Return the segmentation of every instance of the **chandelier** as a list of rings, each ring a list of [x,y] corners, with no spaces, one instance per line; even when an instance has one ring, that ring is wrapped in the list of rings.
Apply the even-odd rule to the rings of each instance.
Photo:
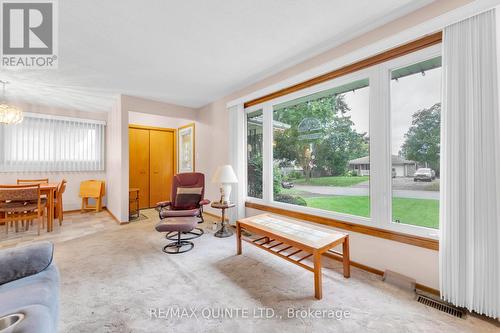
[[[6,104],[5,95],[5,86],[9,82],[0,80],[0,82],[3,86],[3,97],[0,103],[0,124],[15,124],[20,123],[23,119],[23,113],[21,109],[13,105]]]

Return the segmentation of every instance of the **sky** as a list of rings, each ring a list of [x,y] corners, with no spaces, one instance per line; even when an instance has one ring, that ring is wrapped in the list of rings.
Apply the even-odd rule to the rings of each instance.
[[[397,81],[391,79],[391,148],[392,154],[397,155],[404,141],[404,136],[411,125],[412,116],[415,112],[424,108],[428,108],[436,103],[441,101],[441,68],[436,68],[425,72],[425,77],[420,73],[401,78]],[[357,133],[367,132],[369,135],[369,86],[352,92],[345,93],[345,99],[347,103],[351,108],[350,115]]]

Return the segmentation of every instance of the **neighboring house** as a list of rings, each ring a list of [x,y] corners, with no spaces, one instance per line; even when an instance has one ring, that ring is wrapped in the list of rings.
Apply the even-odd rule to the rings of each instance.
[[[349,161],[349,170],[354,171],[355,171],[357,175],[364,176],[366,176],[370,174],[370,165],[369,156],[359,158],[355,159]]]
[[[412,177],[416,170],[416,162],[409,160],[404,159],[396,155],[392,155],[392,165],[394,176],[399,177]],[[349,161],[349,170],[357,172],[357,174],[362,176],[366,176],[370,174],[370,165],[369,156],[359,158],[355,159]]]
[[[251,117],[248,118],[247,129],[247,149],[252,152],[257,153],[261,153],[263,136],[263,114]],[[277,121],[273,119],[273,130],[278,131],[283,131],[289,129],[291,126],[282,122]]]

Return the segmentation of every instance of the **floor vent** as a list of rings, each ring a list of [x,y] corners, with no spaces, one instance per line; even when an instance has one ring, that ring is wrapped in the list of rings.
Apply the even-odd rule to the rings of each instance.
[[[465,319],[466,311],[456,307],[446,302],[439,300],[434,299],[430,297],[420,294],[417,293],[417,300],[418,302],[431,307],[459,318]]]

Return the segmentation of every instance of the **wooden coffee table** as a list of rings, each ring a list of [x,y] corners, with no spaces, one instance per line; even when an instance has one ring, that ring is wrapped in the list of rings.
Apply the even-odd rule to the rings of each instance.
[[[328,228],[304,222],[294,220],[270,214],[263,214],[238,220],[236,224],[237,230],[237,254],[242,254],[242,240],[254,245],[262,249],[297,265],[314,273],[314,286],[316,299],[322,299],[322,294],[321,256],[326,255],[330,257],[335,256],[341,257],[343,262],[343,271],[345,279],[350,277],[349,240],[349,235],[344,233],[338,232]],[[242,237],[243,229],[258,236],[252,238]],[[333,251],[332,248],[342,244],[342,252]],[[304,260],[312,257],[312,265],[308,265]]]

